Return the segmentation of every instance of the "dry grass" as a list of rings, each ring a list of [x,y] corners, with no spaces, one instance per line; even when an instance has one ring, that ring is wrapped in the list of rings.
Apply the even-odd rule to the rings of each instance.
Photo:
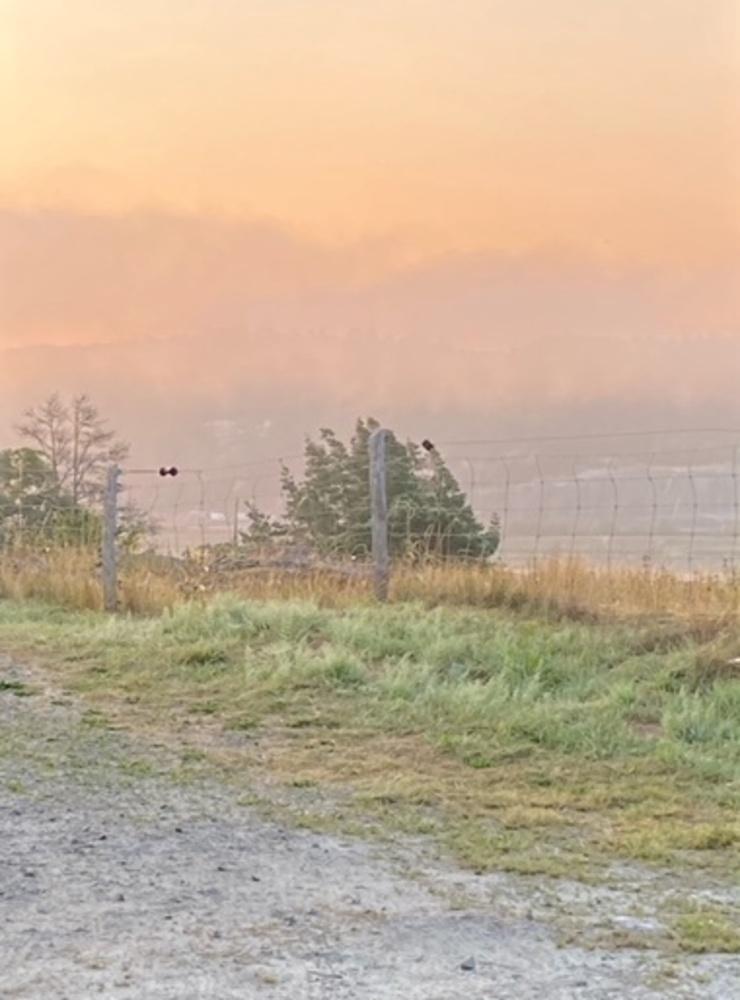
[[[0,556],[0,597],[15,600],[39,599],[75,610],[100,610],[103,605],[98,553],[94,550],[75,547],[55,547],[46,551],[40,550],[27,551],[15,550]]]
[[[93,548],[57,546],[45,550],[37,549],[30,551],[16,550],[0,555],[0,598],[15,600],[42,600],[69,609],[83,611],[98,611],[103,609],[103,597],[99,551]],[[145,561],[125,565],[119,577],[119,601],[121,610],[135,614],[159,614],[185,599],[189,596],[179,574],[155,569]]]
[[[390,598],[396,602],[420,602],[429,607],[444,606],[504,609],[584,622],[648,621],[653,625],[676,623],[702,641],[721,634],[737,623],[740,613],[740,579],[729,575],[709,575],[686,578],[661,570],[595,567],[582,561],[551,559],[522,570],[499,565],[443,564],[399,564],[394,571]],[[202,561],[169,560],[151,555],[125,558],[120,573],[120,610],[137,614],[158,614],[186,600],[209,599],[220,593],[232,593],[249,600],[309,600],[320,607],[337,608],[372,602],[371,576],[363,568],[290,570],[261,567],[243,570],[214,567]],[[43,551],[0,555],[0,596],[21,600],[38,598],[77,610],[98,610],[103,606],[98,553],[91,549],[59,548]]]
[[[401,567],[394,577],[393,594],[398,599],[423,601],[427,603],[480,607],[500,607],[548,612],[562,617],[588,621],[621,620],[643,617],[657,619],[670,617],[701,624],[727,623],[737,619],[740,608],[740,580],[728,575],[708,575],[683,578],[668,571],[637,568],[602,568],[574,559],[550,559],[541,561],[521,571],[502,566],[448,565],[428,565],[420,567]]]

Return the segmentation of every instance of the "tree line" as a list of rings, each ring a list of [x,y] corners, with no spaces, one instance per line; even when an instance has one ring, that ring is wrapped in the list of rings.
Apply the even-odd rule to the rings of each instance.
[[[26,411],[15,429],[24,444],[0,452],[0,543],[35,540],[98,543],[100,535],[100,509],[107,467],[125,461],[130,448],[108,425],[95,405],[85,394],[66,402],[56,393],[41,404]],[[373,419],[359,419],[347,444],[331,429],[321,429],[317,439],[305,438],[303,475],[298,476],[283,466],[281,478],[283,513],[277,517],[246,501],[247,528],[239,533],[239,545],[247,550],[300,545],[321,556],[363,558],[369,554],[371,539],[371,506],[369,480],[369,441],[379,422]],[[387,482],[389,505],[389,542],[392,555],[485,558],[495,553],[499,540],[497,519],[483,525],[441,455],[435,449],[401,441],[391,432],[387,442]],[[135,511],[128,510],[122,524],[130,539],[152,539],[153,528]]]

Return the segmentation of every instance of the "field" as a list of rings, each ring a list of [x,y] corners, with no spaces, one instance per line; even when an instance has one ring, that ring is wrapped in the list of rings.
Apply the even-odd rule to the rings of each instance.
[[[726,867],[738,863],[740,790],[740,637],[708,582],[704,587],[714,600],[713,615],[607,615],[597,605],[598,589],[591,587],[591,603],[560,608],[544,587],[555,587],[554,570],[541,581],[519,580],[519,594],[497,577],[486,595],[473,571],[427,571],[396,585],[427,590],[427,602],[401,601],[382,607],[338,592],[328,607],[326,580],[314,600],[247,600],[234,594],[177,604],[157,615],[112,618],[25,601],[5,602],[0,613],[3,643],[54,661],[65,680],[105,711],[125,712],[131,724],[166,728],[188,719],[265,735],[270,768],[301,783],[340,783],[386,824],[429,828],[471,865],[546,872],[589,871],[615,857]],[[464,603],[466,584],[473,598],[504,605],[490,608],[440,606],[438,595]],[[673,605],[680,610],[686,584],[673,580]],[[625,590],[624,604],[637,601],[634,588]],[[670,581],[658,581],[652,587],[667,594]]]
[[[281,820],[315,830],[387,840],[423,837],[468,870],[617,885],[624,871],[670,876],[674,887],[666,941],[692,952],[740,951],[740,925],[731,909],[702,893],[702,886],[734,886],[740,871],[740,632],[737,626],[737,586],[728,579],[682,580],[662,573],[597,573],[582,565],[550,563],[526,575],[496,568],[405,567],[395,577],[393,602],[380,607],[371,600],[364,579],[246,573],[217,581],[205,566],[180,575],[137,565],[123,582],[129,613],[108,617],[97,609],[99,594],[90,574],[7,573],[1,580],[0,631],[4,651],[37,664],[59,685],[84,700],[89,727],[121,728],[146,745],[177,747],[183,761],[216,768],[251,803]]]

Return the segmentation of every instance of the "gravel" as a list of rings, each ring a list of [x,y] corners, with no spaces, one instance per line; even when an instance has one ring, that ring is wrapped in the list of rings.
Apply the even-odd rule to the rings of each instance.
[[[726,1000],[740,996],[740,959],[736,956],[667,956],[651,948],[611,949],[574,944],[559,946],[558,926],[542,914],[588,912],[592,920],[604,918],[603,908],[629,907],[625,898],[563,882],[547,888],[529,880],[499,875],[479,878],[438,860],[423,844],[399,844],[395,848],[283,826],[238,803],[234,791],[214,778],[187,784],[167,774],[166,751],[147,747],[145,757],[157,764],[154,775],[134,766],[144,752],[124,734],[88,725],[79,703],[47,688],[38,672],[0,658],[0,768],[0,997],[15,1000],[84,1000],[89,997],[187,1000],[265,997],[277,1000],[544,1000],[639,1000],[660,997]],[[636,933],[654,931],[655,916],[641,920],[617,913],[614,920]]]

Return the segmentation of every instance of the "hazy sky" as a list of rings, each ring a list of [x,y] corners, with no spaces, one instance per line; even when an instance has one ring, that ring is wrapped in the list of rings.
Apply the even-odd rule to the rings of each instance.
[[[311,428],[329,397],[333,415],[393,405],[393,413],[442,412],[487,418],[538,391],[544,407],[599,407],[626,425],[635,406],[667,407],[736,406],[728,376],[740,339],[740,4],[731,0],[202,0],[0,0],[0,281],[0,419],[5,426],[21,401],[54,387],[90,389],[133,437],[157,409],[157,390],[178,370],[177,425],[199,426],[210,411],[242,420],[244,394],[267,390],[272,408]],[[289,353],[312,354],[314,395]],[[532,373],[532,343],[543,344],[549,368]],[[632,359],[629,373],[601,363],[610,357]],[[687,349],[706,363],[682,369]],[[661,351],[680,340],[684,346],[660,363]],[[488,398],[481,385],[495,383],[502,391]],[[279,367],[270,359],[277,343],[284,354]],[[295,383],[304,402],[296,417]]]

